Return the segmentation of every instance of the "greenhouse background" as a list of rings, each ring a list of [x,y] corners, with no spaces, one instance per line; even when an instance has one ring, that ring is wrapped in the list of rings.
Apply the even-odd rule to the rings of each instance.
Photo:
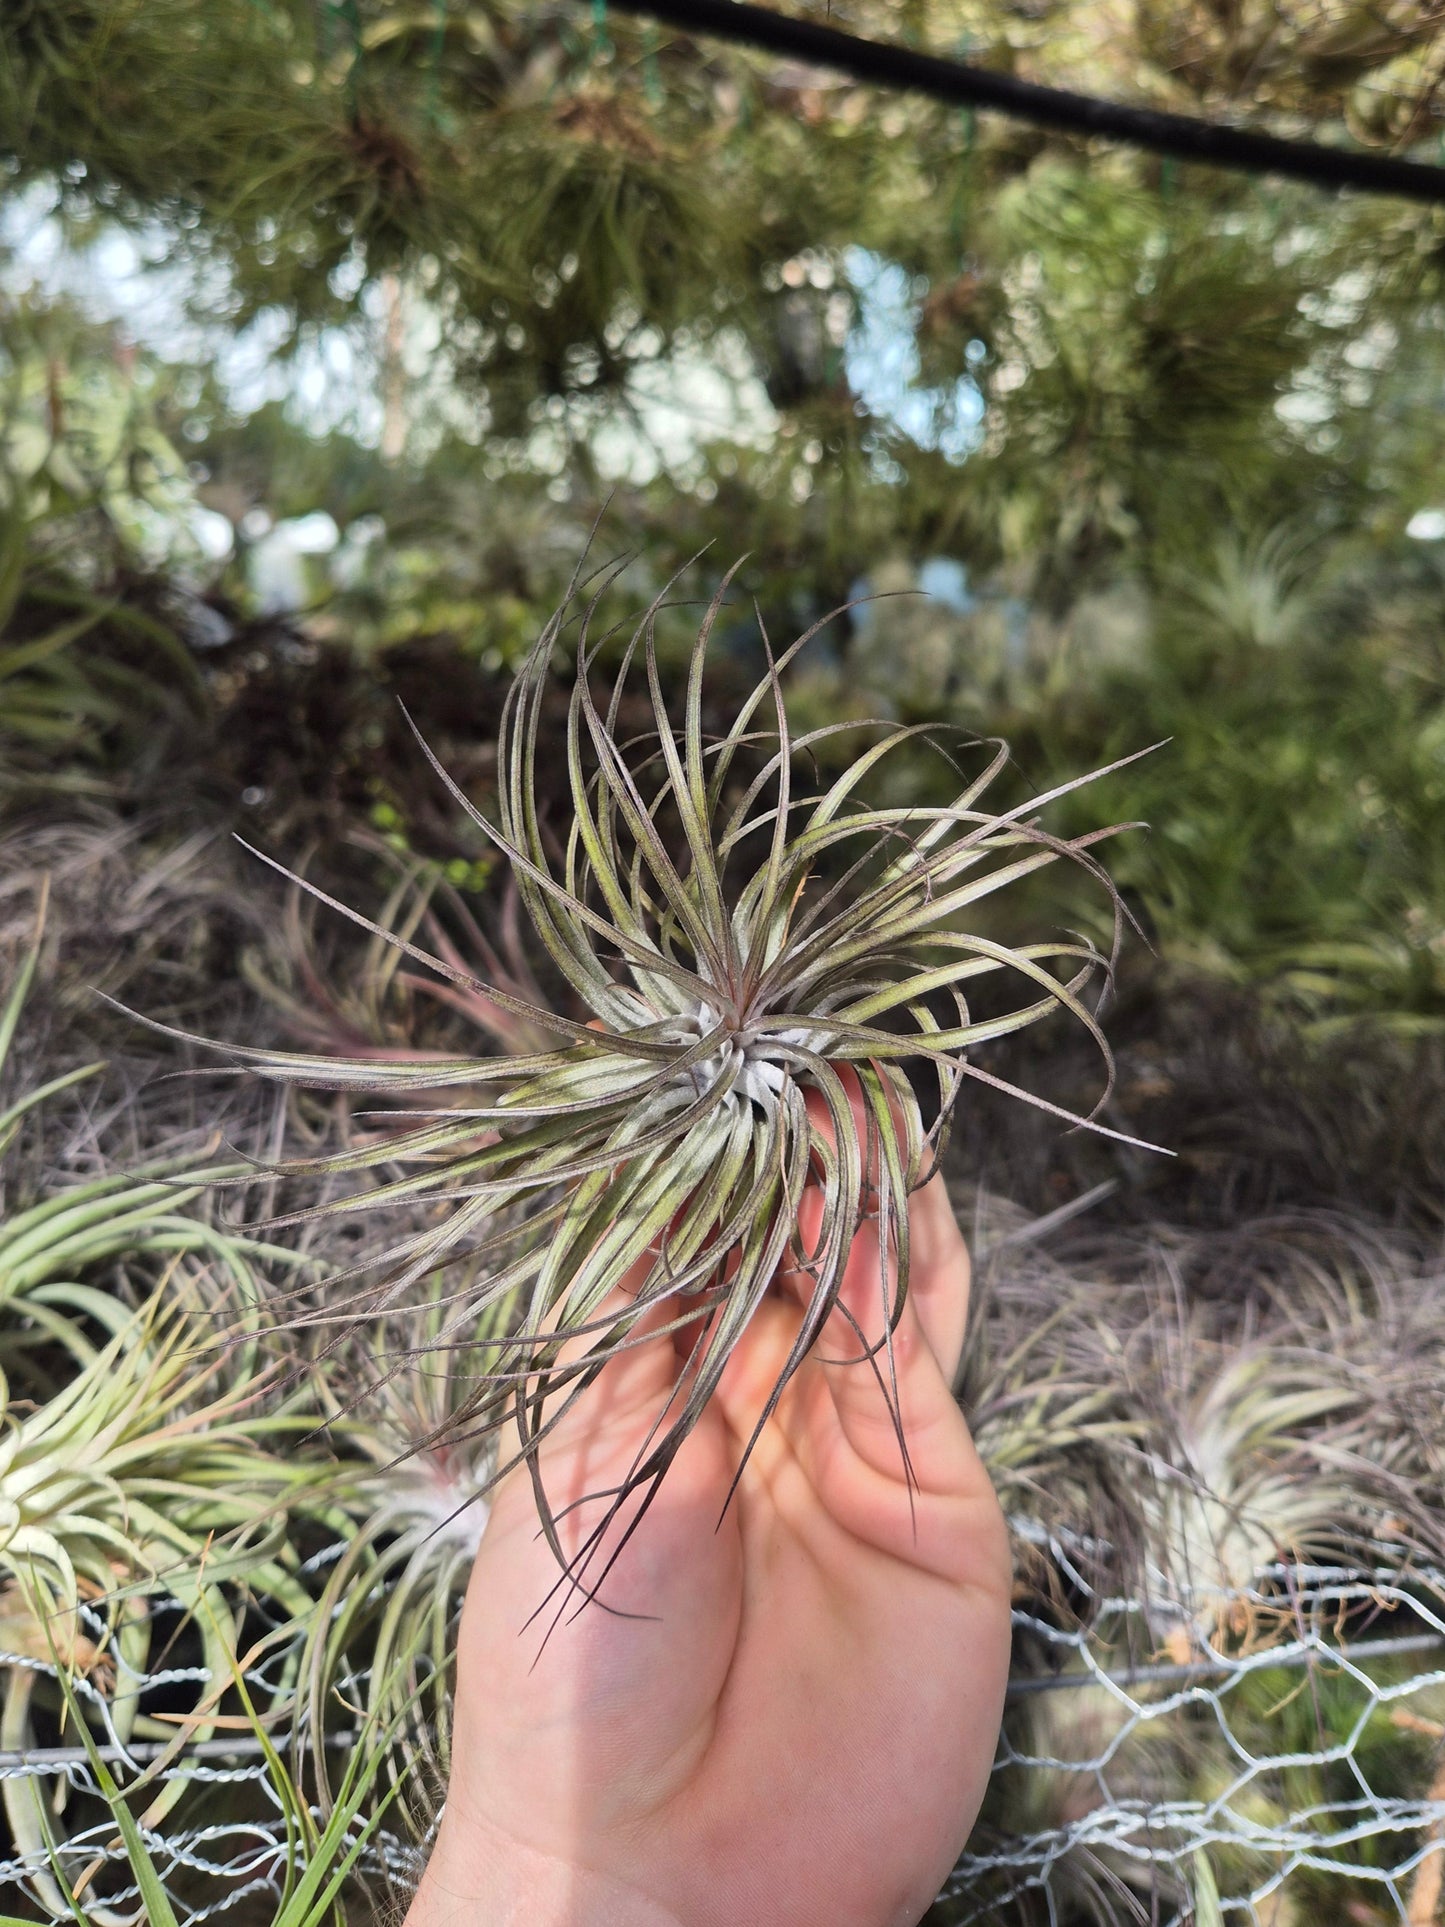
[[[23,1920],[347,1922],[402,1912],[446,1784],[449,1655],[490,1471],[487,1442],[444,1435],[490,1330],[432,1372],[389,1375],[396,1321],[278,1358],[267,1305],[320,1304],[378,1255],[365,1217],[323,1216],[295,1160],[382,1141],[362,1096],[238,1077],[195,1041],[357,1058],[534,1048],[522,1020],[421,972],[273,866],[504,989],[546,975],[495,849],[440,785],[411,726],[484,818],[497,818],[502,700],[579,567],[625,559],[601,627],[670,588],[656,628],[665,695],[680,711],[697,611],[744,556],[709,650],[708,728],[725,729],[775,649],[834,612],[783,679],[787,716],[831,779],[872,717],[1011,747],[999,808],[1107,769],[1049,807],[1059,837],[1125,823],[1107,858],[1129,925],[1101,1017],[1118,1061],[1100,1135],[974,1083],[956,1113],[946,1173],[978,1276],[960,1395],[1013,1530],[1015,1658],[998,1764],[979,1823],[930,1923],[1435,1922],[1445,1901],[1445,203],[1200,166],[898,91],[583,0],[9,0],[0,23],[0,1910]],[[1396,0],[777,0],[787,15],[1075,93],[1445,170],[1445,8]],[[1090,1039],[1060,1016],[977,1049],[981,1070],[1087,1115],[1101,1086]],[[982,906],[984,935],[1007,946],[1044,923],[1109,949],[1109,904],[1051,870]],[[566,659],[544,717],[543,820],[566,831]],[[879,779],[884,807],[940,800],[931,744]]]

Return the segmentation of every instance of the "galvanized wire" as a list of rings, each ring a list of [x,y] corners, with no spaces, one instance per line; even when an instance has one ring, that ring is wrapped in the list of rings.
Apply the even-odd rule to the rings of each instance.
[[[1149,1600],[1109,1597],[1089,1602],[1088,1625],[1061,1625],[1027,1607],[1014,1613],[1016,1649],[1030,1654],[1029,1671],[1014,1678],[996,1768],[998,1819],[979,1828],[944,1891],[950,1922],[1060,1921],[1091,1896],[1084,1918],[1186,1923],[1212,1917],[1197,1898],[1203,1884],[1224,1920],[1266,1923],[1300,1917],[1297,1910],[1274,1912],[1282,1895],[1307,1896],[1321,1912],[1332,1889],[1343,1921],[1346,1896],[1358,1882],[1386,1919],[1436,1918],[1410,1910],[1417,1883],[1437,1877],[1445,1850],[1445,1779],[1438,1756],[1445,1725],[1445,1573],[1384,1567],[1373,1571],[1282,1565],[1262,1570],[1246,1590],[1199,1599],[1193,1626],[1176,1626],[1160,1658],[1120,1665],[1117,1655],[1161,1650]],[[1310,1744],[1299,1741],[1300,1708],[1312,1708]],[[1418,1741],[1410,1762],[1400,1757],[1407,1735]],[[1187,1637],[1189,1657],[1171,1656]]]
[[[1218,1919],[1271,1926],[1307,1904],[1318,1918],[1346,1920],[1345,1895],[1365,1893],[1380,1918],[1407,1921],[1445,1863],[1445,1572],[1394,1565],[1365,1570],[1281,1564],[1259,1571],[1250,1587],[1222,1596],[1169,1601],[1167,1630],[1157,1601],[1075,1594],[1070,1617],[1024,1604],[1015,1612],[1015,1665],[992,1791],[981,1822],[941,1896],[937,1918],[953,1923],[1159,1922],[1159,1927]],[[248,1923],[284,1888],[290,1849],[283,1809],[257,1738],[241,1730],[195,1744],[156,1777],[185,1780],[188,1794],[168,1820],[144,1835],[185,1927],[224,1917],[244,1903]],[[0,1779],[36,1778],[48,1800],[62,1784],[76,1830],[56,1847],[60,1872],[113,1914],[142,1920],[139,1896],[84,1748],[70,1743],[0,1753]],[[403,1893],[415,1882],[423,1856],[415,1842],[395,1831],[372,1837],[362,1868]],[[101,1751],[121,1787],[132,1786],[163,1749],[154,1741],[125,1746],[103,1733]],[[0,1888],[15,1892],[50,1859],[0,1853]],[[340,1718],[326,1742],[346,1749],[358,1740],[353,1721]],[[272,1687],[285,1651],[268,1653],[256,1690]],[[1049,1542],[1059,1572],[1072,1570],[1075,1548]],[[25,1655],[0,1653],[0,1666],[37,1665]],[[272,1735],[283,1755],[294,1736]]]

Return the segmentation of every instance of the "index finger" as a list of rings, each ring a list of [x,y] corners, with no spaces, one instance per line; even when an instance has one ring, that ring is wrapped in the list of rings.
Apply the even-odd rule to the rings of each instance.
[[[961,1360],[969,1306],[971,1267],[967,1248],[953,1212],[941,1174],[935,1172],[908,1200],[909,1267],[907,1316],[916,1315],[923,1337],[947,1382],[952,1385]],[[866,1302],[853,1303],[856,1293],[846,1292],[849,1313],[861,1319],[870,1343],[882,1338],[882,1304],[876,1289]],[[867,1109],[856,1073],[845,1067],[840,1072],[861,1140],[869,1140]],[[834,1133],[826,1106],[819,1094],[809,1091],[805,1098],[814,1128],[830,1141]],[[817,1219],[821,1205],[815,1190],[805,1197],[800,1217],[801,1243],[808,1249],[807,1221]],[[875,1140],[872,1161],[865,1177],[869,1185],[877,1185],[879,1153]],[[901,1136],[897,1102],[889,1100]]]

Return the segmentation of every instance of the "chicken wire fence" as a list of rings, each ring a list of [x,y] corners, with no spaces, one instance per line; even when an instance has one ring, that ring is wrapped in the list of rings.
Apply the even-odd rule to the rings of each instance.
[[[978,1828],[939,1900],[937,1918],[952,1923],[1133,1921],[1162,1923],[1296,1922],[1303,1908],[1331,1921],[1437,1920],[1445,1868],[1445,1571],[1277,1565],[1258,1572],[1249,1588],[1167,1603],[1127,1597],[1089,1599],[1086,1623],[1031,1602],[1014,1611],[1014,1668],[994,1777]],[[91,1721],[96,1753],[75,1742],[0,1749],[10,1844],[0,1863],[0,1889],[45,1915],[45,1883],[59,1875],[98,1924],[144,1921],[143,1897],[97,1779],[96,1754],[123,1789],[146,1785],[133,1810],[155,1798],[159,1783],[182,1782],[174,1812],[141,1832],[181,1923],[263,1921],[296,1865],[295,1829],[256,1732],[218,1732],[157,1769],[164,1742],[123,1743],[105,1694],[82,1678],[74,1688]],[[399,1829],[367,1837],[356,1868],[400,1894],[415,1884],[423,1850]],[[278,1644],[246,1672],[255,1704],[281,1704],[298,1655]],[[151,1700],[209,1684],[197,1667],[173,1667],[114,1684]],[[25,1780],[48,1815],[45,1845],[17,1850],[13,1822]],[[1078,1596],[1088,1590],[1066,1547],[1049,1540],[1055,1569]],[[51,1672],[30,1654],[0,1653],[6,1671]],[[322,1742],[341,1753],[366,1739],[344,1725]],[[278,1728],[272,1739],[282,1753],[293,1736]],[[362,1837],[359,1819],[336,1856]]]
[[[1170,1598],[1106,1597],[1089,1601],[1089,1625],[1070,1627],[1030,1606],[1014,1613],[1015,1664],[993,1784],[983,1820],[944,1891],[950,1922],[1119,1920],[1161,1923],[1251,1921],[1282,1927],[1310,1909],[1331,1920],[1435,1922],[1445,1858],[1445,1573],[1280,1564],[1260,1570],[1249,1587]],[[1049,1549],[1078,1590],[1088,1587],[1055,1540]]]
[[[142,1837],[180,1922],[187,1926],[217,1918],[250,1922],[267,1920],[298,1860],[259,1745],[232,1738],[200,1743],[161,1778],[185,1780],[189,1798],[210,1793],[214,1805],[234,1803],[255,1809],[244,1818],[141,1828]],[[141,1927],[149,1918],[140,1883],[130,1865],[84,1749],[77,1746],[0,1752],[0,1777],[41,1781],[46,1799],[61,1785],[67,1805],[87,1805],[103,1815],[45,1848],[0,1858],[0,1891],[8,1903],[22,1896],[45,1918],[45,1895],[35,1893],[36,1880],[58,1875],[75,1895],[83,1918],[102,1927]],[[422,1862],[415,1844],[383,1833],[362,1842],[360,1821],[343,1836],[337,1858],[359,1843],[358,1873],[381,1879],[391,1888],[414,1886]],[[160,1748],[145,1743],[128,1749],[102,1748],[102,1756],[116,1777],[138,1773]],[[51,1919],[73,1920],[75,1914],[51,1912]]]
[[[365,1698],[366,1674],[349,1672],[334,1681],[341,1721],[319,1738],[292,1721],[301,1703],[295,1689],[308,1631],[300,1622],[256,1641],[233,1675],[218,1679],[204,1664],[165,1664],[141,1671],[129,1665],[104,1616],[82,1604],[79,1631],[107,1654],[111,1671],[103,1691],[85,1675],[67,1674],[66,1690],[88,1728],[88,1743],[75,1733],[76,1717],[65,1718],[59,1744],[0,1745],[0,1782],[5,1828],[0,1841],[0,1906],[22,1896],[41,1919],[94,1921],[97,1927],[144,1927],[151,1919],[137,1871],[116,1824],[113,1797],[101,1782],[102,1770],[139,1818],[139,1836],[182,1927],[219,1918],[248,1925],[271,1920],[275,1904],[301,1871],[295,1789],[279,1787],[271,1760],[304,1758],[318,1743],[343,1759],[355,1747],[375,1746],[375,1736],[346,1723],[346,1710]],[[404,1894],[415,1886],[425,1855],[417,1840],[370,1825],[365,1810],[330,1843],[329,1859],[337,1865],[354,1852],[353,1874]],[[183,1744],[122,1736],[114,1709],[237,1704],[242,1689],[251,1709],[268,1709],[259,1720],[226,1715],[209,1723],[231,1729]],[[15,1674],[56,1680],[56,1666],[4,1648],[0,1617],[0,1669],[13,1688]],[[328,1567],[343,1549],[333,1546],[307,1562],[302,1571]],[[147,1823],[145,1809],[173,1797],[177,1805],[163,1817]],[[305,1811],[319,1833],[327,1816],[309,1801]]]

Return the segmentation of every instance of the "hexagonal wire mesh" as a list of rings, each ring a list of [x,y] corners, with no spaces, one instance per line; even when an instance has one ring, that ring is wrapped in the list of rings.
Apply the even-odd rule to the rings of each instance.
[[[1436,1921],[1445,1854],[1445,1573],[1394,1566],[1370,1571],[1282,1564],[1260,1570],[1251,1586],[1210,1604],[1217,1633],[1194,1638],[1188,1657],[1127,1662],[1130,1651],[1150,1651],[1149,1602],[1134,1597],[1095,1600],[1087,1629],[1054,1624],[1031,1609],[1015,1612],[1015,1666],[990,1803],[943,1896],[949,1922],[1122,1920],[1144,1922],[1297,1921],[1306,1909],[1332,1921]],[[1049,1548],[1066,1568],[1067,1548]]]
[[[1129,1921],[1286,1923],[1309,1911],[1329,1921],[1436,1920],[1445,1856],[1445,1572],[1381,1567],[1376,1572],[1276,1564],[1212,1620],[1219,1629],[1182,1660],[1150,1652],[1147,1602],[1122,1597],[1093,1600],[1087,1627],[1053,1622],[1033,1607],[1015,1613],[1015,1669],[992,1788],[981,1821],[933,1916],[948,1923]],[[188,1783],[174,1820],[146,1831],[146,1840],[185,1927],[217,1917],[259,1922],[284,1884],[290,1847],[284,1812],[256,1736],[236,1732],[194,1746],[165,1772]],[[0,1753],[0,1778],[32,1780],[73,1809],[92,1809],[52,1851],[69,1882],[80,1884],[88,1919],[139,1922],[145,1915],[85,1749],[75,1744]],[[396,1831],[369,1841],[361,1869],[403,1893],[415,1880],[421,1853]],[[123,1786],[132,1783],[161,1750],[157,1744],[122,1746],[110,1727],[100,1751]],[[0,1860],[0,1881],[13,1891],[53,1866],[49,1851]],[[293,1654],[273,1650],[251,1675],[258,1700],[272,1698]],[[1067,1546],[1051,1540],[1047,1550],[1083,1586]],[[160,1673],[136,1686],[164,1690]],[[0,1654],[0,1665],[36,1664]]]
[[[268,1922],[307,1860],[298,1842],[295,1791],[280,1786],[271,1761],[304,1756],[311,1743],[295,1691],[307,1628],[295,1623],[254,1641],[240,1671],[251,1706],[261,1710],[259,1723],[229,1715],[219,1722],[233,1729],[177,1748],[166,1739],[122,1739],[113,1708],[128,1698],[152,1713],[180,1693],[188,1704],[235,1705],[236,1682],[213,1677],[203,1665],[175,1664],[137,1673],[111,1645],[114,1679],[105,1693],[80,1674],[67,1681],[76,1709],[90,1726],[90,1745],[79,1738],[70,1717],[56,1744],[0,1747],[0,1897],[19,1897],[56,1920],[71,1920],[61,1887],[73,1894],[82,1918],[103,1927],[140,1927],[151,1918],[99,1771],[104,1770],[140,1816],[139,1835],[183,1927],[220,1917],[238,1923]],[[333,1841],[329,1859],[337,1865],[356,1847],[355,1874],[393,1892],[407,1893],[419,1875],[423,1855],[415,1840],[367,1826],[365,1811]],[[52,1665],[0,1647],[0,1675],[56,1676]],[[343,1757],[360,1738],[343,1713],[322,1743]],[[176,1810],[148,1823],[142,1810],[180,1785]],[[81,1629],[98,1643],[107,1638],[106,1622],[94,1610],[81,1607]],[[365,1679],[339,1679],[339,1711],[364,1693]],[[342,1549],[330,1546],[304,1564],[302,1573],[327,1568]],[[306,1808],[319,1831],[327,1816],[310,1801]],[[304,1721],[294,1731],[275,1709]],[[20,1788],[35,1789],[28,1805]]]

